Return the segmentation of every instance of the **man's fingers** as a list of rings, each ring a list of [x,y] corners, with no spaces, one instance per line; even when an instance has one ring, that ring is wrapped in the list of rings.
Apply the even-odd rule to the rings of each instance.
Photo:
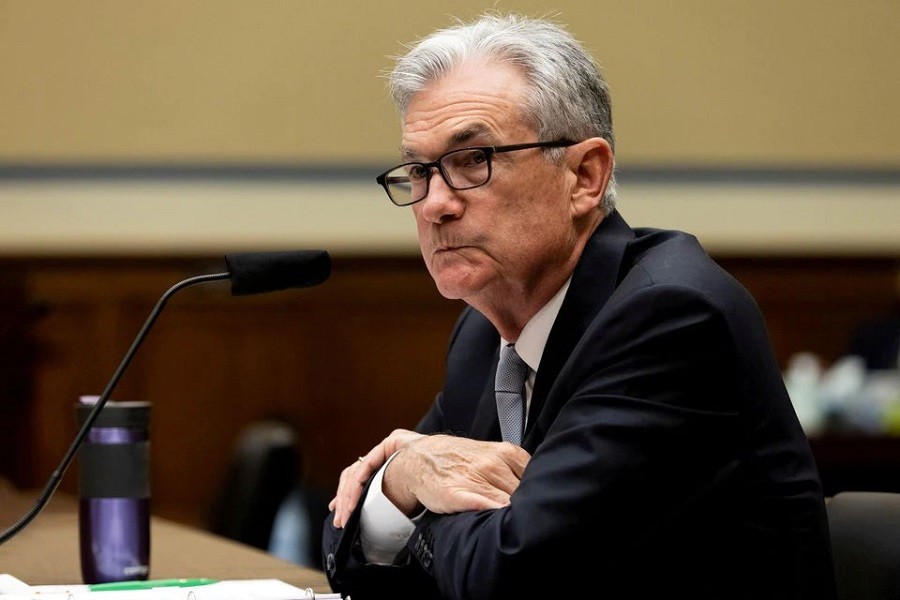
[[[362,487],[371,475],[378,468],[377,447],[371,450],[364,456],[358,457],[357,461],[342,470],[337,490],[334,497],[328,502],[328,510],[334,512],[333,523],[335,527],[341,528],[345,525],[349,515],[355,507],[361,495]]]
[[[424,436],[413,431],[402,429],[395,429],[391,434],[370,450],[365,455],[359,456],[355,462],[344,469],[341,474],[337,491],[334,498],[328,504],[329,510],[335,513],[333,522],[336,527],[343,527],[358,503],[365,485],[371,476],[384,465],[388,458],[409,442]]]
[[[366,455],[358,457],[357,461],[347,467],[342,471],[335,496],[331,499],[328,505],[329,510],[335,513],[333,521],[334,525],[339,528],[343,527],[360,499],[363,487],[371,476],[385,462],[381,459],[383,442],[371,450]]]
[[[509,467],[513,474],[520,480],[528,463],[531,457],[529,453],[521,447],[517,445],[509,443],[502,443],[503,449],[501,455],[504,461]]]

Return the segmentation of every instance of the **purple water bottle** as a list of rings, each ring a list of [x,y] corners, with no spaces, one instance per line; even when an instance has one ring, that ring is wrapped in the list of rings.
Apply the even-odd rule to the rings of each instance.
[[[146,580],[149,574],[150,538],[149,434],[150,404],[146,402],[120,402],[108,401],[98,416],[79,450],[78,459],[80,561],[83,580],[86,584],[133,580]],[[86,420],[96,398],[87,396],[76,407],[80,427]]]

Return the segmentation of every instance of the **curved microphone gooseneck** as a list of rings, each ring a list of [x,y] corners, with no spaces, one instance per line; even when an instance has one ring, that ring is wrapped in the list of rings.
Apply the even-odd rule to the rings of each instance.
[[[228,272],[195,276],[176,283],[163,294],[152,311],[101,395],[91,410],[58,467],[52,474],[35,503],[19,521],[0,534],[0,545],[4,544],[28,525],[44,508],[60,484],[65,472],[90,429],[152,326],[169,299],[180,290],[196,284],[231,279],[231,291],[233,295],[255,294],[294,288],[310,287],[326,280],[330,274],[330,257],[325,250],[303,250],[305,251],[261,252],[225,255]]]
[[[167,302],[176,292],[191,285],[228,279],[231,274],[224,273],[196,276],[177,283],[163,294],[141,329],[98,400],[93,407],[62,460],[60,464],[51,476],[34,505],[29,510],[20,520],[0,535],[0,546],[27,526],[44,508],[58,487],[65,472],[97,417],[111,395],[128,365]]]

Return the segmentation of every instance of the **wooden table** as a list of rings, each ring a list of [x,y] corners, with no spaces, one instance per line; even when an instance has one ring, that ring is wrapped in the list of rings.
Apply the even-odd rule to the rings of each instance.
[[[331,592],[324,573],[281,560],[255,548],[161,518],[152,516],[150,577],[154,579],[169,578],[258,579],[278,579],[301,588],[309,587],[318,592]],[[0,547],[0,573],[8,573],[30,585],[81,583],[78,543],[77,502],[70,497],[57,496],[23,531]],[[33,501],[33,497],[0,489],[0,529],[6,529],[24,514]]]

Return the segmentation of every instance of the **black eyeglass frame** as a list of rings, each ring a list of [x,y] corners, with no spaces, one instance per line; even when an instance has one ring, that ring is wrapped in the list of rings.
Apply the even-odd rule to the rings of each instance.
[[[413,161],[394,166],[376,177],[376,182],[382,186],[392,203],[398,206],[409,206],[423,200],[427,197],[433,170],[437,169],[446,183],[451,189],[459,191],[478,188],[490,182],[492,175],[492,158],[494,154],[511,152],[534,148],[568,147],[580,143],[566,139],[557,140],[497,146],[477,146],[461,148],[446,152],[433,161],[425,163]],[[473,150],[479,150],[484,152],[487,165],[487,175],[484,182],[478,184],[459,187],[453,184],[444,169],[442,162],[446,157],[455,153]],[[398,203],[390,193],[387,177],[391,172],[401,168],[415,165],[425,169],[425,189],[422,197],[408,202]]]

